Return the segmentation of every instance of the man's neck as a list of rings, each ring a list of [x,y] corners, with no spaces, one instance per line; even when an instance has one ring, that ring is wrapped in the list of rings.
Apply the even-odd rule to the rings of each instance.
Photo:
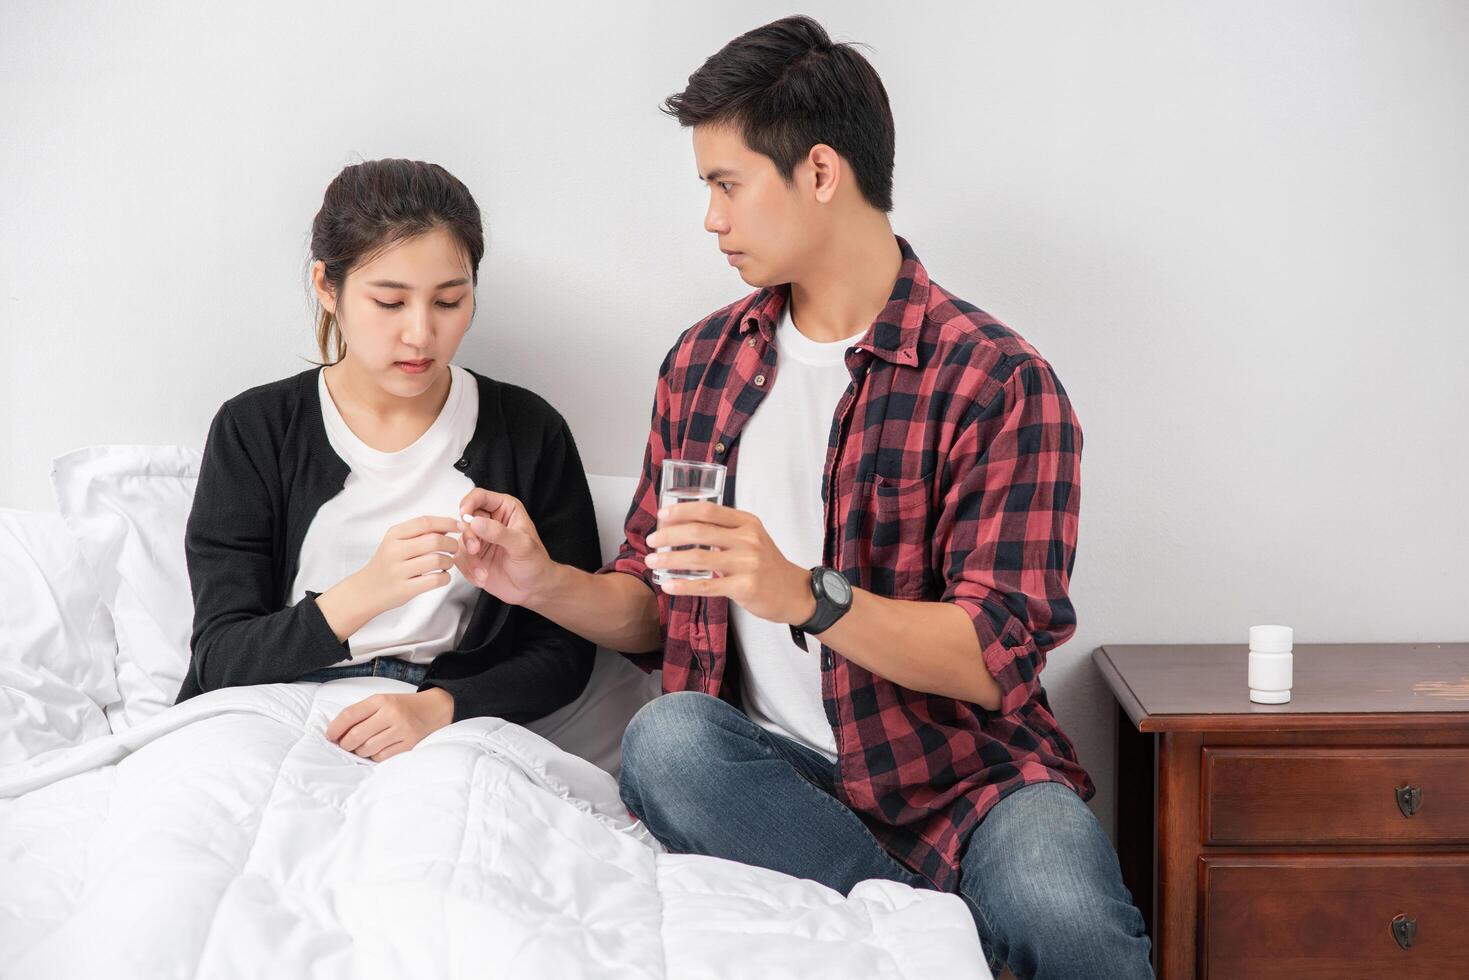
[[[790,320],[805,337],[818,342],[833,342],[864,333],[886,305],[902,265],[902,253],[885,214],[874,211],[856,220],[853,226],[836,232],[831,237],[832,245],[798,280],[791,283]]]

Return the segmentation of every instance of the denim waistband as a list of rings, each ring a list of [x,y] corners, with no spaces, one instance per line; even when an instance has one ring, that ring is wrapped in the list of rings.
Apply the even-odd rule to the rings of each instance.
[[[349,677],[377,676],[399,680],[416,686],[422,683],[430,665],[415,663],[393,657],[378,657],[366,662],[339,667],[325,668],[309,672],[296,679],[301,681],[322,682]]]

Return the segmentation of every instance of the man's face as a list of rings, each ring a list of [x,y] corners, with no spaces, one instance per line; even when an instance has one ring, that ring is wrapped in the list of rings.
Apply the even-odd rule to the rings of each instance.
[[[710,197],[703,227],[718,237],[718,246],[746,283],[757,288],[795,281],[820,230],[820,217],[813,197],[803,192],[811,181],[809,161],[797,166],[791,184],[785,181],[770,158],[749,148],[738,130],[730,126],[709,124],[693,127],[693,145],[700,179],[708,185]]]

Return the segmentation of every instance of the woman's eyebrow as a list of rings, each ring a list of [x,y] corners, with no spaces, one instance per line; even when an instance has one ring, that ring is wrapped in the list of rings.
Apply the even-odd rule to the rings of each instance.
[[[388,280],[379,280],[368,283],[368,285],[387,288],[404,289],[411,289],[412,287],[400,282]],[[435,289],[441,289],[466,284],[469,279],[461,277],[441,283]]]

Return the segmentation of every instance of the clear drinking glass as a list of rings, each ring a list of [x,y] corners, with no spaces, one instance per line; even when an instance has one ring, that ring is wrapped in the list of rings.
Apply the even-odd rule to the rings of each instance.
[[[663,462],[659,501],[660,509],[677,503],[705,501],[722,504],[726,471],[725,464],[671,459],[666,458]],[[653,569],[652,576],[654,582],[660,584],[673,579],[704,579],[713,577],[713,572],[708,570],[680,570],[662,567]],[[700,547],[694,545],[684,545],[677,548],[666,546],[655,549],[661,553]]]

